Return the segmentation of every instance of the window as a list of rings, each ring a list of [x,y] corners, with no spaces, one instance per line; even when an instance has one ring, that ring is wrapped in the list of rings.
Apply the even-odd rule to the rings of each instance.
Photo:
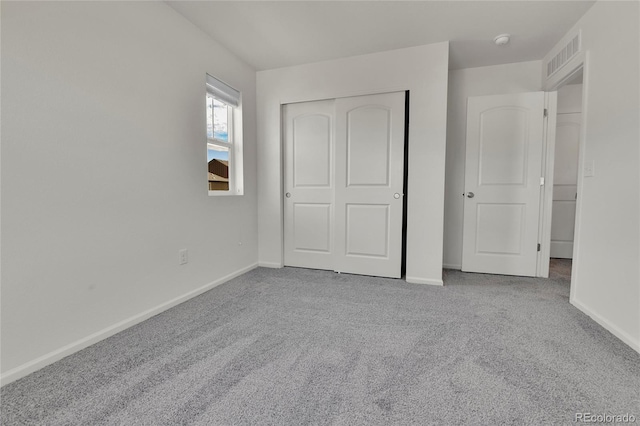
[[[243,194],[242,181],[242,119],[240,101],[240,92],[214,77],[207,75],[206,86],[207,157],[208,167],[208,185],[209,195],[239,195]]]

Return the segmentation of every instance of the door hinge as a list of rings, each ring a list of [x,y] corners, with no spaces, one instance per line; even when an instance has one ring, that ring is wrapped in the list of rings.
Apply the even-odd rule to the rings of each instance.
[[[537,251],[540,252],[541,250],[541,245],[539,242],[537,245]]]
[[[546,117],[548,117],[548,109],[546,108],[544,108],[543,112],[543,116]]]

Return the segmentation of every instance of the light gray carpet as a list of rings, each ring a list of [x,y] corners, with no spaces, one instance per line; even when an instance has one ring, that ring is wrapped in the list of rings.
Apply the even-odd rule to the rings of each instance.
[[[291,268],[272,270],[259,268],[183,304],[3,388],[1,424],[92,425],[108,424],[135,425],[336,424],[340,425],[435,424],[573,424],[575,412],[633,414],[640,420],[640,356],[568,303],[569,281],[565,271],[555,268],[550,280],[445,272],[446,287],[414,285],[401,281]]]

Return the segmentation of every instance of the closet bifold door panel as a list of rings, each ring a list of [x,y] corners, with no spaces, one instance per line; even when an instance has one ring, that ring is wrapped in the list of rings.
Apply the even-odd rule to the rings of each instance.
[[[402,244],[405,102],[405,92],[399,92],[284,105],[283,112],[285,163],[285,195],[284,199],[285,265],[332,270],[339,272],[397,278],[401,277]]]

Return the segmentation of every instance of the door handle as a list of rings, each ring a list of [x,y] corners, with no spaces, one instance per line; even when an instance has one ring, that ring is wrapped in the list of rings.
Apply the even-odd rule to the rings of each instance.
[[[468,192],[467,195],[468,198],[472,198],[476,195],[472,192]]]
[[[395,193],[394,196],[395,199],[399,199],[400,198],[400,194],[399,193]]]
[[[291,193],[288,192],[285,194],[286,198],[290,198],[291,197]]]

